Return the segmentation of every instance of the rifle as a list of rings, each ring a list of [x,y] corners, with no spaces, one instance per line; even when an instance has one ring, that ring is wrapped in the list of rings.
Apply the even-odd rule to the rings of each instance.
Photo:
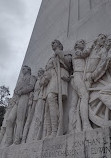
[[[58,127],[57,136],[63,135],[63,111],[62,98],[62,90],[61,79],[61,75],[60,62],[58,55],[57,57],[57,72],[58,86],[58,95],[59,109],[59,123]]]

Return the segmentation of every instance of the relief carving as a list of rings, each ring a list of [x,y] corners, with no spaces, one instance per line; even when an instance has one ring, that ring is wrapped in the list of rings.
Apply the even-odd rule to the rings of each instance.
[[[31,68],[27,66],[23,66],[22,68],[22,72],[23,76],[17,85],[14,91],[14,96],[17,96],[18,100],[16,104],[15,104],[11,110],[9,115],[6,121],[6,142],[7,146],[11,145],[14,141],[15,144],[20,144],[22,139],[22,134],[26,117],[26,113],[27,111],[29,98],[30,92],[32,92],[34,88],[35,82],[35,76],[34,78],[31,74]]]
[[[87,90],[87,88],[85,82],[85,75],[86,59],[90,54],[90,50],[86,50],[86,42],[83,40],[79,40],[81,41],[77,41],[74,48],[74,52],[72,52],[72,56],[73,72],[73,83],[72,85],[78,95],[78,105],[77,105],[79,109],[78,114],[80,111],[80,115],[82,122],[82,126],[80,126],[80,122],[78,123],[76,128],[77,128],[76,130],[80,131],[81,129],[85,130],[92,129],[89,121],[88,114],[88,106],[89,94]],[[77,122],[79,121],[81,120],[77,120]]]
[[[23,76],[18,83],[14,91],[14,94],[12,98],[9,103],[0,132],[0,143],[2,144],[3,140],[5,140],[6,146],[13,144],[27,143],[30,140],[40,140],[48,137],[52,138],[69,133],[64,131],[64,120],[66,116],[64,113],[65,106],[70,109],[68,110],[67,109],[68,117],[72,117],[68,122],[72,127],[70,132],[74,132],[92,130],[96,127],[107,127],[111,126],[111,104],[110,106],[111,100],[111,40],[107,36],[103,34],[99,34],[97,38],[89,48],[87,48],[87,42],[82,39],[75,43],[73,51],[64,51],[63,46],[60,41],[54,40],[51,44],[54,54],[48,61],[44,69],[39,69],[37,78],[31,75],[31,68],[27,66],[22,66],[22,72]],[[70,90],[71,85],[73,89],[77,96],[73,102],[70,107],[68,100],[71,92],[73,94]],[[74,110],[71,112],[70,114],[70,110]]]
[[[58,40],[54,40],[52,43],[52,48],[54,52],[54,56],[50,58],[47,64],[46,65],[46,70],[45,75],[43,79],[42,83],[45,87],[45,96],[44,96],[46,100],[44,120],[44,135],[45,137],[49,136],[51,137],[55,137],[58,135],[63,135],[63,103],[67,97],[68,95],[67,91],[69,78],[69,74],[71,58],[69,56],[65,56],[63,49],[63,45]]]

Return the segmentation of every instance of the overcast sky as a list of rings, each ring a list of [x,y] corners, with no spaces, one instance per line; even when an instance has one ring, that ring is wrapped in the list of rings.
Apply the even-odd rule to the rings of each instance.
[[[39,10],[40,6],[42,0],[0,0],[0,47],[0,85],[4,85],[9,87],[12,94],[15,87],[20,70],[26,51],[31,35],[36,18]]]

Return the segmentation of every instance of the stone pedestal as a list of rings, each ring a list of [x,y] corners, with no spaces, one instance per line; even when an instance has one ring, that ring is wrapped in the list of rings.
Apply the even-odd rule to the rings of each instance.
[[[53,138],[48,138],[41,141],[36,141],[36,140],[32,142],[19,145],[13,145],[9,147],[0,149],[0,158],[111,158],[111,135],[110,137],[111,130],[110,128],[106,128],[104,129],[96,129],[96,130],[78,133],[74,133],[67,135],[59,137]]]

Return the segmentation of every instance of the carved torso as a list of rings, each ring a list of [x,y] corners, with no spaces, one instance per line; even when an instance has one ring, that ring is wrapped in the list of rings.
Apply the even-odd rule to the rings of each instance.
[[[84,72],[85,67],[86,63],[86,59],[88,54],[86,50],[86,53],[84,53],[84,52],[79,50],[79,54],[78,55],[78,51],[74,51],[72,57],[73,71],[76,72]]]
[[[40,81],[41,79],[42,78],[38,77],[35,85],[34,92],[34,99],[32,100],[37,100],[41,89],[40,85]]]
[[[86,62],[87,66],[86,72],[90,73],[94,72],[97,67],[98,64],[101,59],[103,53],[105,53],[105,49],[103,48],[94,48],[91,53],[87,60],[87,64]]]
[[[57,59],[57,58],[53,56],[54,57],[50,58],[46,66],[46,70],[51,77],[49,82],[46,88],[46,95],[44,96],[47,96],[47,94],[52,93],[58,93],[58,80],[57,76],[58,78],[57,72],[58,74]],[[67,57],[65,55],[64,59],[64,61],[63,60],[63,59],[60,59],[60,62],[61,76],[62,92],[62,94],[66,96],[67,94],[67,86],[68,86],[67,82],[62,80],[62,77],[68,78],[69,76],[69,72],[68,72],[70,65],[66,64],[68,65],[66,65],[65,61],[64,63],[65,60],[66,62]]]
[[[20,90],[24,87],[28,87],[26,86],[30,84],[31,77],[32,76],[28,74],[22,77],[22,78],[18,83],[15,89],[18,90]]]
[[[74,72],[84,72],[85,64],[85,59],[81,58],[77,58],[74,54],[72,57],[72,61],[73,67]]]

